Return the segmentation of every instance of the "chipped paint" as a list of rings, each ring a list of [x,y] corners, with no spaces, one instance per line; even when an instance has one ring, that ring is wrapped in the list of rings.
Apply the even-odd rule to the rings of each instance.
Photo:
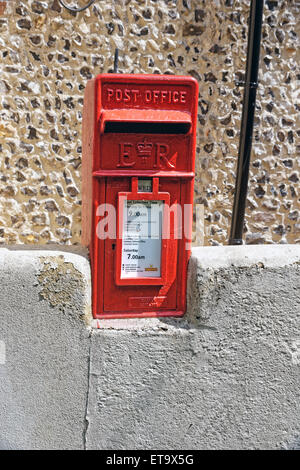
[[[78,292],[85,292],[86,288],[85,284],[87,281],[81,272],[76,268],[72,262],[67,262],[62,254],[58,256],[44,257],[40,257],[41,268],[37,275],[38,284],[40,288],[39,292],[41,299],[48,301],[52,308],[58,308],[62,311],[70,310],[72,313],[73,301]],[[88,326],[91,320],[90,304],[89,302],[84,304],[84,310],[80,316]]]

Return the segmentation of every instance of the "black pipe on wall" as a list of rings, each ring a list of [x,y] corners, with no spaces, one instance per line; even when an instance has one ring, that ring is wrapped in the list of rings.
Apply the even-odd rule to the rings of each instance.
[[[230,245],[239,245],[243,244],[243,232],[248,183],[250,161],[254,118],[258,75],[262,22],[264,0],[251,0],[248,38],[246,72],[245,87],[244,91],[242,117],[240,135],[239,151],[237,168],[236,181],[231,227],[229,242]]]

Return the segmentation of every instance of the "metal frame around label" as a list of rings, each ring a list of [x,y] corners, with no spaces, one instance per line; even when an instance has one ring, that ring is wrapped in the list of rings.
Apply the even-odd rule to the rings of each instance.
[[[162,232],[161,247],[161,276],[159,277],[122,278],[121,275],[122,253],[122,244],[123,238],[120,232],[123,228],[123,224],[124,204],[125,200],[150,201],[163,201],[166,205],[170,206],[170,194],[165,192],[158,192],[158,185],[159,181],[158,178],[153,178],[153,183],[152,192],[138,192],[138,177],[132,177],[132,192],[122,192],[118,193],[118,204],[117,227],[116,258],[116,263],[115,280],[116,284],[121,286],[132,285],[162,285],[165,283],[167,270],[166,267],[168,247],[168,239],[163,237],[163,233],[169,233],[168,227],[169,221],[166,217],[166,212],[163,208]]]

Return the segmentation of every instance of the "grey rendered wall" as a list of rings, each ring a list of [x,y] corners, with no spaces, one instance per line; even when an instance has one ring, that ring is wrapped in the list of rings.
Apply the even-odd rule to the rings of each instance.
[[[300,276],[300,246],[279,245],[275,246],[208,247],[194,249],[190,264],[188,287],[188,314],[181,320],[162,319],[102,321],[98,324],[89,319],[90,282],[88,261],[82,256],[64,252],[16,251],[0,250],[1,266],[0,320],[0,438],[3,447],[18,448],[154,449],[249,449],[300,448],[299,372],[300,360],[299,298]]]
[[[82,256],[62,252],[22,250],[15,251],[1,248],[0,254],[0,341],[2,345],[0,359],[0,448],[27,449],[67,449],[84,447],[84,437],[90,339],[90,333],[84,322],[88,313],[90,268],[88,261]]]

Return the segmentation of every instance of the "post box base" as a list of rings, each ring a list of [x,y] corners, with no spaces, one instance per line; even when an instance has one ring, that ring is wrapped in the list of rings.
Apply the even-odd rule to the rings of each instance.
[[[146,311],[148,312],[130,313],[118,312],[107,314],[97,314],[93,316],[97,319],[118,319],[123,318],[121,319],[130,318],[148,318],[169,317],[181,317],[185,314],[184,313],[183,311],[175,311],[177,312],[172,311],[152,312]]]

